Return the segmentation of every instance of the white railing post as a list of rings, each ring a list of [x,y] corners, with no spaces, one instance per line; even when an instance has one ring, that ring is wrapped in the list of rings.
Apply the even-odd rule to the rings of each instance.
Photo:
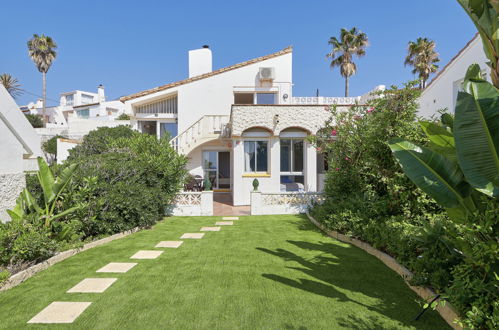
[[[213,214],[213,191],[202,191],[201,194],[201,215],[204,216],[212,216]]]
[[[262,201],[261,192],[259,191],[251,191],[250,196],[251,207],[250,208],[251,215],[257,215],[262,214],[261,209],[262,211],[262,204],[261,206]]]

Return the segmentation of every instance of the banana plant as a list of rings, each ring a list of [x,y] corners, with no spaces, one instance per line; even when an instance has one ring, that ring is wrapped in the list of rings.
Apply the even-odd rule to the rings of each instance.
[[[499,90],[483,79],[480,74],[480,69],[478,65],[473,65],[468,69],[463,86],[464,91],[458,93],[454,119],[449,115],[443,115],[442,120],[442,126],[429,122],[420,122],[421,126],[430,141],[429,145],[425,147],[400,138],[393,139],[388,142],[393,154],[400,164],[405,174],[420,188],[433,198],[442,206],[447,209],[449,216],[455,219],[464,220],[477,210],[476,193],[482,193],[497,200],[499,196]]]
[[[69,214],[80,208],[74,207],[67,209],[62,212],[55,214],[55,208],[62,192],[70,181],[73,174],[76,168],[76,164],[73,164],[63,170],[57,178],[55,179],[52,171],[43,159],[39,156],[38,160],[39,170],[37,173],[37,177],[43,192],[43,197],[44,203],[41,207],[26,187],[22,192],[16,201],[15,207],[11,210],[6,210],[13,221],[22,221],[28,218],[34,217],[42,221],[45,227],[49,227],[53,221]]]
[[[489,60],[488,64],[491,70],[491,78],[493,83],[496,88],[499,88],[499,14],[499,0],[457,0],[475,25],[481,37],[485,54]]]

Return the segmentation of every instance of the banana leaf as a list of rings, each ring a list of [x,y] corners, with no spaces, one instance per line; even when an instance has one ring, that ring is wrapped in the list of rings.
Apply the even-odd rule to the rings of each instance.
[[[430,141],[429,148],[438,153],[445,156],[450,160],[456,162],[457,160],[456,151],[455,147],[453,134],[447,129],[441,126],[434,123],[425,121],[421,121],[420,125],[424,132],[427,136]]]

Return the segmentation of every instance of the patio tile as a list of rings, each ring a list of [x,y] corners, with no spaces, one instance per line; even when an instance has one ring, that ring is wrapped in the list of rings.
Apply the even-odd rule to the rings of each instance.
[[[239,217],[223,217],[222,220],[239,220]]]
[[[218,221],[220,222],[216,222],[215,225],[220,226],[229,225],[233,225],[233,221]]]
[[[202,231],[220,231],[221,229],[221,227],[203,227],[199,230]]]
[[[52,302],[40,312],[31,319],[26,323],[72,323],[89,305],[90,307],[91,302]]]
[[[96,272],[101,273],[125,273],[138,264],[136,263],[117,263],[111,262],[105,266],[96,271]]]
[[[67,293],[101,293],[105,291],[109,287],[118,279],[116,278],[86,278],[72,288],[67,291]]]
[[[181,236],[181,239],[200,239],[206,234],[202,233],[186,233]]]
[[[139,250],[139,251],[134,254],[134,255],[129,258],[133,259],[155,259],[161,255],[164,251],[150,250]]]
[[[184,243],[182,242],[184,241],[161,241],[154,247],[159,248],[177,248]]]

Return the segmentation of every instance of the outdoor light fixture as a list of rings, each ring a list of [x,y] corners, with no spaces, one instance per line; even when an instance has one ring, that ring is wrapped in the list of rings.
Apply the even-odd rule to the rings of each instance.
[[[274,117],[274,124],[278,124],[279,122],[279,116],[277,113]]]
[[[284,95],[283,93],[283,97],[282,95],[284,101],[286,101],[288,97],[288,95],[286,92]]]

